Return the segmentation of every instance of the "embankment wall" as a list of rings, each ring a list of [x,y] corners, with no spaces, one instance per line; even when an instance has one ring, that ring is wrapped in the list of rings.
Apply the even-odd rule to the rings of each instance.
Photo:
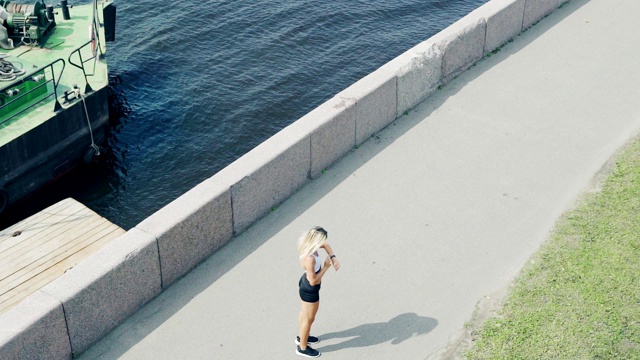
[[[434,36],[412,48],[325,102],[239,159],[158,211],[91,257],[39,291],[0,318],[0,359],[69,359],[83,352],[127,318],[226,243],[242,232],[307,183],[320,176],[323,170],[423,101],[441,86],[569,0],[492,0]]]

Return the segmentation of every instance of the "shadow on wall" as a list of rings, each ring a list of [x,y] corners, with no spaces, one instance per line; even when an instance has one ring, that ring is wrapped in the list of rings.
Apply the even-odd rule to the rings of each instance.
[[[332,339],[351,338],[338,344],[321,347],[317,349],[322,352],[329,352],[336,351],[348,348],[355,348],[371,346],[391,341],[391,344],[396,345],[412,337],[426,334],[433,330],[438,324],[438,320],[428,317],[420,316],[414,313],[406,313],[397,316],[384,323],[375,323],[365,324],[346,330],[325,334],[318,337],[324,342]]]

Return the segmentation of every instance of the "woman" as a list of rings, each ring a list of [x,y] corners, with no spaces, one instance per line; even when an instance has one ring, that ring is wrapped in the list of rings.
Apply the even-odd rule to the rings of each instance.
[[[310,329],[319,307],[319,293],[322,277],[332,264],[336,271],[340,268],[340,264],[327,241],[327,231],[321,227],[314,227],[305,233],[298,241],[298,252],[301,265],[305,272],[300,279],[299,284],[299,293],[302,303],[298,321],[299,323],[299,335],[296,339],[297,348],[295,352],[299,355],[312,358],[320,356],[319,352],[308,345],[320,342],[318,338],[310,335]],[[321,248],[326,251],[327,255],[323,263],[317,251]]]

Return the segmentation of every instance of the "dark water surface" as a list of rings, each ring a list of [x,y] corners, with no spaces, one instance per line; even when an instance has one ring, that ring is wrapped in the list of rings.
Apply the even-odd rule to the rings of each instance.
[[[489,0],[337,0],[333,1],[285,0],[185,1],[166,3],[140,0],[118,2],[116,42],[108,44],[111,97],[108,145],[110,152],[102,162],[89,168],[79,168],[11,209],[0,223],[3,227],[32,214],[70,195],[124,229],[129,229],[154,212],[339,92],[413,46],[430,37]]]

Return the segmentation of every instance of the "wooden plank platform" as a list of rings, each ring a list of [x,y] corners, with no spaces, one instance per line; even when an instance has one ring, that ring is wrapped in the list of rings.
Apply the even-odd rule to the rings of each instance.
[[[107,243],[125,233],[125,230],[110,222],[72,198],[68,198],[0,232],[0,314],[5,312],[28,296],[60,276],[80,262],[90,256]]]

